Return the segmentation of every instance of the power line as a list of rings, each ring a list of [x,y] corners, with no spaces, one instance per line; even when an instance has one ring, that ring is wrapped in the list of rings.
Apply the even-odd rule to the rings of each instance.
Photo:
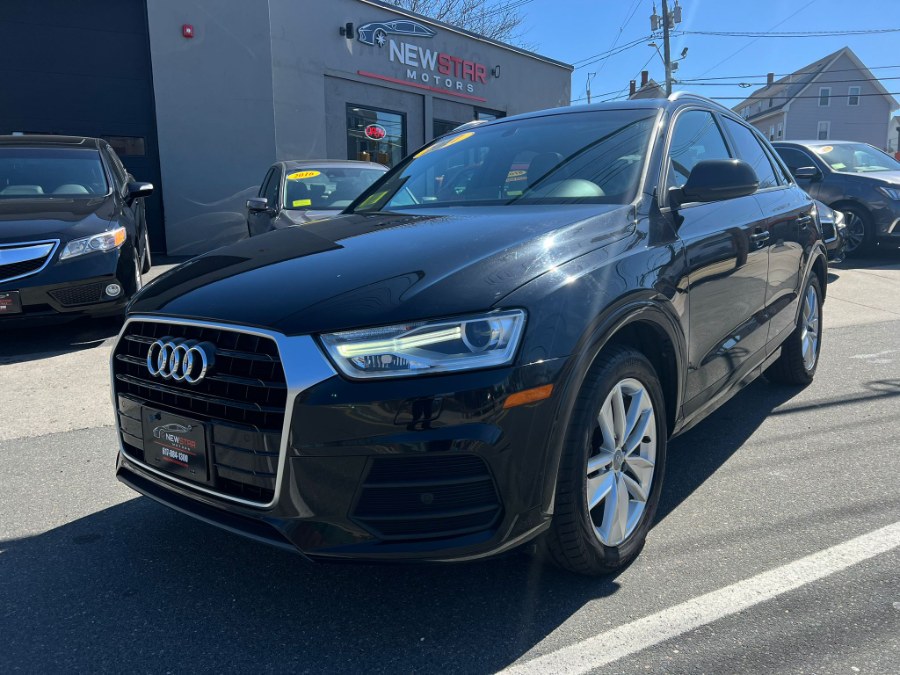
[[[739,53],[753,44],[761,38],[755,38],[726,57],[710,68],[709,68],[700,74],[701,76],[717,68],[735,56]],[[769,30],[773,30],[789,20],[813,4],[817,0],[809,0],[806,4],[784,19],[772,26],[771,26]]]
[[[630,13],[621,25],[615,38],[610,48],[610,50],[615,48],[624,31],[634,16],[640,4],[640,0],[634,0]],[[606,64],[607,60],[603,60],[597,72],[600,72]],[[629,13],[627,9],[625,13]]]
[[[752,87],[756,86],[767,87],[769,83],[763,82],[732,82],[728,83],[716,82],[691,82],[687,80],[679,80],[679,84],[688,82],[693,86],[720,86],[718,87],[733,86]],[[816,80],[816,84],[831,84],[846,83],[865,82],[887,80],[899,80],[900,76],[892,76],[894,77],[868,78],[861,78],[838,80]],[[794,82],[774,83],[771,85],[808,84],[797,81]]]
[[[733,96],[711,96],[707,98],[718,100],[766,100],[773,97],[767,95],[761,96],[752,95],[747,97]],[[883,95],[895,96],[900,95],[900,92],[886,92],[886,94],[878,93],[866,93],[854,94],[853,96],[867,97],[872,96],[885,96]],[[792,100],[797,99],[817,99],[821,97],[817,95],[802,95],[798,96],[788,97]],[[830,98],[843,98],[850,95],[831,95]]]
[[[749,79],[767,77],[766,73],[754,74],[734,75],[713,77],[699,77],[680,80],[680,82],[714,81],[732,79]],[[791,73],[776,73],[774,77],[785,77],[793,75],[800,75],[817,74],[823,71],[800,71]],[[896,65],[874,66],[867,66],[867,70],[874,70],[893,69],[900,68],[900,64]],[[860,68],[850,68],[846,69],[829,69],[827,73],[848,72],[858,72]]]
[[[575,69],[577,70],[602,60],[609,58],[648,41],[653,39],[652,35],[642,37],[620,46],[616,48],[595,54],[575,62]]]
[[[695,35],[729,37],[778,38],[805,38],[835,36],[866,35],[883,34],[900,32],[900,28],[889,28],[887,29],[872,29],[829,31],[800,31],[778,32],[768,31],[764,32],[754,31],[681,31],[681,35]]]

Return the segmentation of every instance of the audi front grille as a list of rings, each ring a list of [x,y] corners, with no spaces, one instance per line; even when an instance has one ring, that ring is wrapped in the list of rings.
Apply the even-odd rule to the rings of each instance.
[[[274,500],[288,389],[278,347],[272,338],[235,329],[181,323],[134,320],[127,324],[113,353],[112,374],[121,443],[126,456],[144,464],[144,447],[141,411],[143,406],[203,422],[208,429],[211,479],[211,491],[264,506]],[[212,344],[215,349],[215,366],[196,384],[152,376],[147,366],[147,357],[153,343],[164,337],[176,341],[186,340]]]

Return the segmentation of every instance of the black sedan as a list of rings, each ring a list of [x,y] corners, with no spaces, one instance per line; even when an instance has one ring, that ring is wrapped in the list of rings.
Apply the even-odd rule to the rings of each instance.
[[[117,475],[125,484],[175,509],[236,532],[320,559],[467,560],[503,552],[534,537],[553,562],[586,575],[607,573],[626,566],[640,551],[662,494],[668,438],[696,424],[765,370],[769,380],[800,385],[812,382],[819,359],[827,264],[813,201],[794,182],[761,135],[732,112],[708,100],[679,93],[667,101],[649,100],[561,108],[497,120],[438,139],[399,163],[336,218],[282,230],[199,256],[156,280],[133,299],[111,361],[120,448]]]
[[[142,274],[150,269],[151,260],[142,198],[152,194],[153,184],[133,181],[108,143],[94,138],[51,136],[0,136],[0,324],[27,319],[67,316],[116,314],[122,311],[129,298],[142,287]]]
[[[336,216],[359,195],[386,172],[387,168],[378,163],[349,160],[279,161],[270,167],[259,190],[258,196],[247,201],[248,236],[253,236],[270,231]]]
[[[843,214],[847,230],[846,254],[851,256],[871,252],[878,242],[900,243],[900,163],[885,153],[868,144],[844,141],[791,141],[772,144],[799,183],[811,196]]]

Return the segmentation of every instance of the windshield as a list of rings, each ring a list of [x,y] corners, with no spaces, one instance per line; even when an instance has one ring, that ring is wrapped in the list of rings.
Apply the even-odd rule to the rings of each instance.
[[[845,173],[862,173],[892,171],[900,171],[900,163],[884,153],[866,144],[860,143],[855,144],[847,143],[843,144],[816,146],[812,148],[834,171]]]
[[[0,149],[0,199],[62,197],[66,198],[100,196],[108,193],[108,185],[98,150],[79,148],[43,148],[8,147]]]
[[[612,110],[537,117],[480,127],[443,137],[404,161],[390,179],[362,201],[356,211],[403,210],[447,206],[591,203],[624,204],[634,199],[657,110]]]
[[[330,209],[336,210],[345,208],[387,170],[372,167],[362,168],[351,167],[329,168],[304,167],[303,169],[288,169],[285,179],[284,200],[284,208],[289,210]]]

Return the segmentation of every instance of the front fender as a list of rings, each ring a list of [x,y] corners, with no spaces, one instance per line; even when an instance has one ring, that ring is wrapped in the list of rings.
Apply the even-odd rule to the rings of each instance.
[[[672,422],[680,418],[685,376],[687,308],[686,297],[680,289],[679,281],[684,273],[683,249],[677,244],[671,247],[650,249],[645,248],[620,251],[626,255],[618,256],[608,248],[599,250],[568,263],[517,290],[502,301],[505,306],[523,306],[529,309],[529,323],[519,362],[530,363],[550,358],[566,358],[566,363],[555,383],[554,396],[556,407],[553,422],[543,438],[533,439],[545,447],[542,510],[552,514],[557,476],[566,432],[578,392],[592,364],[605,346],[631,324],[641,323],[665,337],[674,350],[674,382],[666,396],[672,398]]]

